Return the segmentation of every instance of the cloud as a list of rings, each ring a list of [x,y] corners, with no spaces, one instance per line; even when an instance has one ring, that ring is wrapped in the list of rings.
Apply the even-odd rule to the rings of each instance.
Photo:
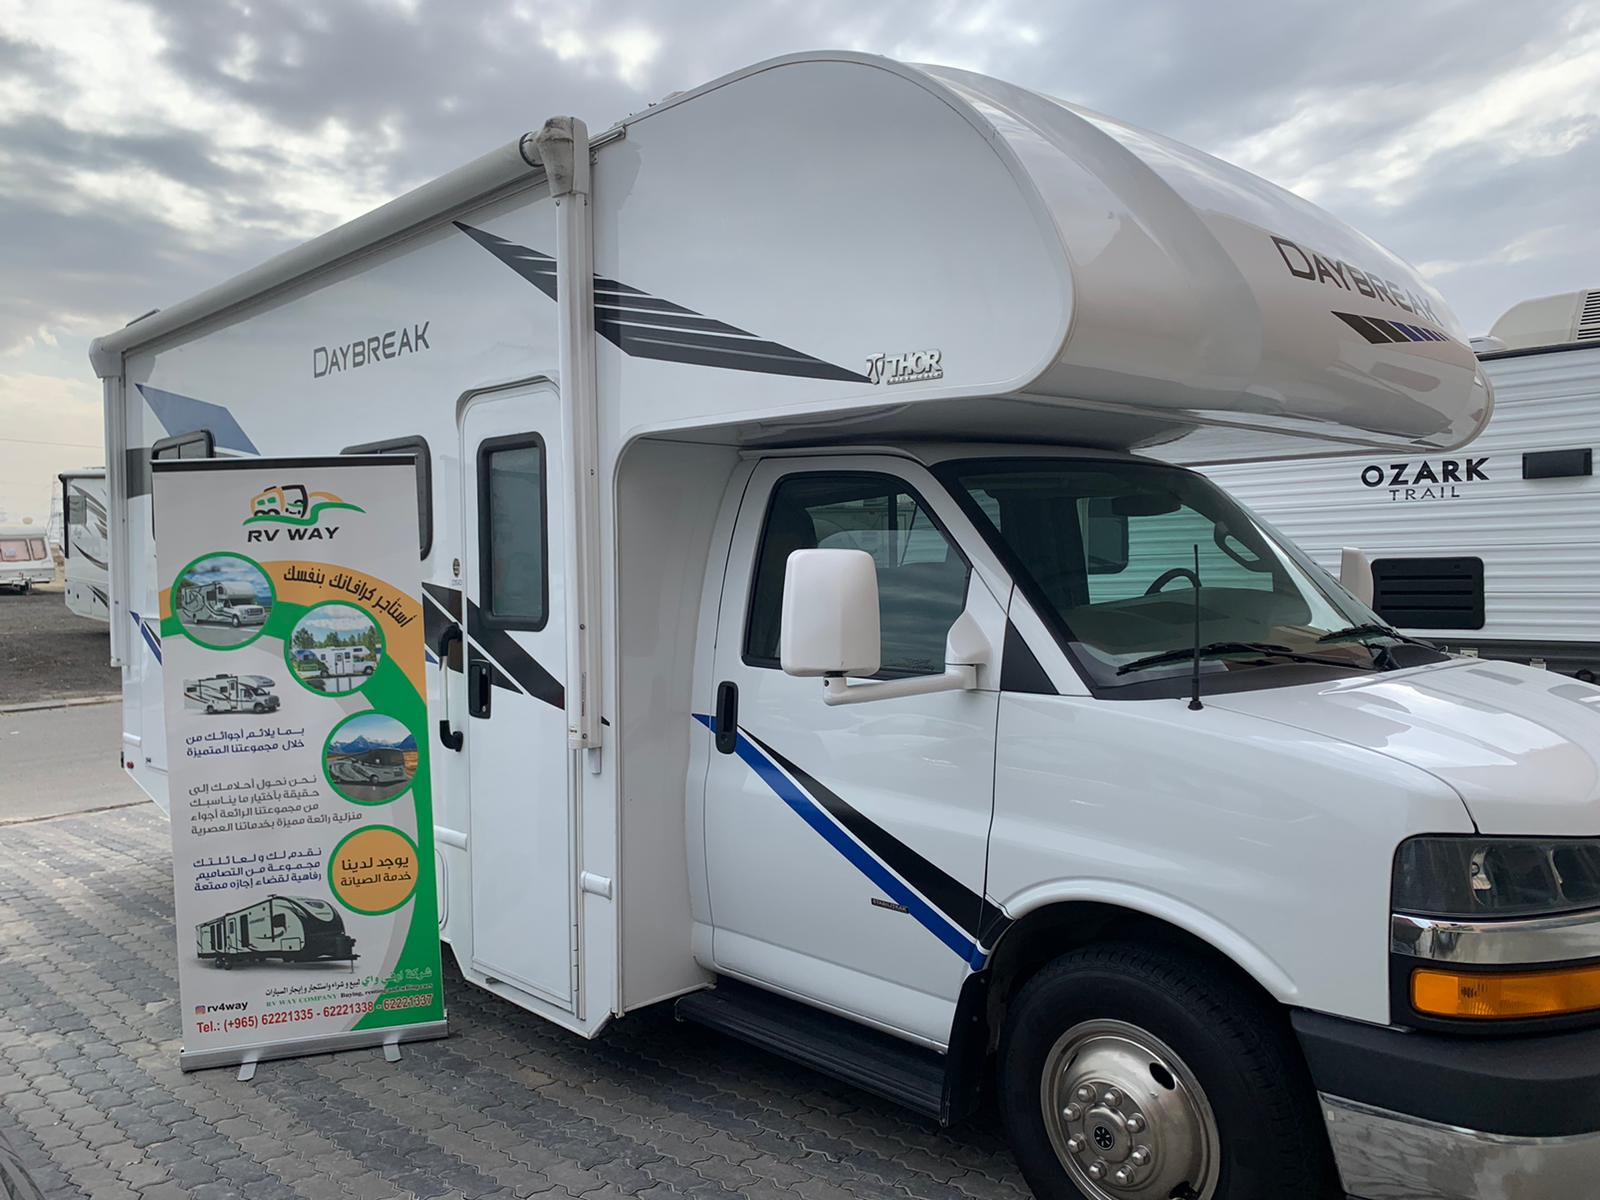
[[[713,6],[693,0],[56,0],[0,0],[0,209],[6,289],[0,289],[0,368],[22,377],[93,388],[83,357],[89,338],[155,306],[167,306],[516,137],[554,112],[582,115],[596,131],[664,96],[769,56],[828,45],[984,71],[1163,132],[1297,189],[1409,259],[1423,263],[1473,330],[1524,296],[1600,283],[1600,33],[1584,0],[1554,0],[1534,7],[1441,0],[1399,20],[1390,2],[1348,0],[1333,19],[1307,6],[1251,0],[1128,3],[1124,0],[791,0]],[[9,468],[0,457],[0,506],[47,500],[54,461]],[[10,401],[0,400],[0,430],[16,424]]]

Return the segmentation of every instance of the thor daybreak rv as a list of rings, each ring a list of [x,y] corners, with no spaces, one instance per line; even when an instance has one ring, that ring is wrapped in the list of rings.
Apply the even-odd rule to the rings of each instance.
[[[1490,420],[1491,387],[1438,293],[1395,256],[1293,194],[1166,138],[989,77],[842,52],[774,59],[672,97],[596,136],[566,117],[279,258],[94,344],[110,429],[114,650],[124,667],[124,758],[138,783],[168,804],[161,704],[146,460],[175,443],[267,457],[383,450],[415,460],[428,632],[439,666],[428,695],[443,936],[469,981],[585,1037],[651,1003],[797,1058],[949,1122],[969,1111],[991,1071],[1017,1159],[1038,1195],[1102,1200],[1582,1194],[1600,1159],[1600,687],[1408,644],[1313,561],[1189,466],[1312,455],[1452,455]]]
[[[61,544],[65,562],[65,601],[69,610],[81,616],[104,622],[109,619],[108,568],[108,533],[104,469],[61,473],[63,525]]]
[[[1600,439],[1600,288],[1521,302],[1496,321],[1489,336],[1471,340],[1497,397],[1492,421],[1466,449],[1455,454],[1373,455],[1356,458],[1231,465],[1206,469],[1210,476],[1275,524],[1321,564],[1337,571],[1345,546],[1367,557],[1374,611],[1404,632],[1434,641],[1449,650],[1546,667],[1593,683],[1600,674],[1600,482],[1593,470]]]

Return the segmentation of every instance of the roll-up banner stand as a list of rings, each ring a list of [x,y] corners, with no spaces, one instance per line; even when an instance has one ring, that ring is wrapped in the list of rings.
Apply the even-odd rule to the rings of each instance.
[[[414,461],[402,456],[353,456],[337,458],[158,461],[152,465],[160,602],[182,1037],[181,1065],[185,1070],[439,1036],[446,1032],[435,885]]]

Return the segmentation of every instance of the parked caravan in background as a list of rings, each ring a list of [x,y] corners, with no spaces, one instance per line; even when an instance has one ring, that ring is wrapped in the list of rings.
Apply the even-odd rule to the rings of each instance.
[[[357,957],[354,938],[346,933],[340,915],[328,902],[316,898],[271,895],[266,899],[195,926],[197,956],[225,969],[277,959],[286,962],[345,961],[353,963]]]
[[[403,752],[398,749],[378,747],[345,756],[329,756],[328,771],[331,778],[338,782],[353,784],[392,784],[406,781],[409,777]]]
[[[141,462],[174,439],[275,460],[347,452],[404,454],[415,463],[430,670],[427,723],[442,931],[465,980],[585,1037],[652,1003],[832,1072],[946,1123],[963,1117],[991,1077],[1017,1161],[1038,1195],[1103,1200],[1581,1195],[1600,1169],[1600,688],[1514,664],[1485,664],[1409,643],[1296,547],[1192,467],[1338,453],[1340,463],[1461,460],[1492,414],[1491,387],[1441,295],[1404,262],[1306,201],[1172,140],[983,75],[848,53],[816,53],[768,61],[653,105],[596,137],[564,117],[338,230],[94,344],[107,405],[114,537],[112,639],[124,671],[124,763],[165,807],[160,665],[139,619],[161,609]]]
[[[1591,682],[1600,677],[1600,479],[1595,476],[1595,457],[1600,448],[1600,292],[1600,288],[1521,302],[1496,321],[1489,336],[1471,340],[1496,393],[1494,416],[1481,434],[1458,453],[1290,461],[1207,468],[1207,473],[1308,552],[1322,567],[1338,572],[1343,548],[1355,548],[1369,559],[1373,610],[1400,629],[1457,652],[1541,666]]]
[[[207,583],[184,584],[180,589],[176,608],[183,618],[193,624],[216,624],[236,627],[262,625],[266,618],[266,609],[258,602],[254,588],[246,583],[223,580]]]
[[[52,583],[55,576],[55,563],[48,548],[45,527],[26,524],[0,525],[0,587],[24,594],[30,592],[35,585]]]
[[[271,689],[276,685],[272,679],[261,675],[219,675],[185,681],[184,694],[187,701],[209,713],[226,713],[246,711],[256,713],[276,712],[282,701]]]
[[[109,621],[109,548],[104,469],[63,472],[59,477],[61,485],[62,530],[60,543],[65,563],[65,601],[69,609],[80,616],[101,621]]]

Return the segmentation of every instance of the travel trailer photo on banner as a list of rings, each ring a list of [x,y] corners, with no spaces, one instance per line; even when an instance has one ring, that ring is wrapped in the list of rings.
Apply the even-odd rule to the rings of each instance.
[[[153,477],[161,617],[184,1069],[438,1036],[445,1033],[429,783],[424,756],[426,709],[419,571],[415,544],[416,468],[408,457],[286,460],[185,460],[157,464]],[[311,638],[320,657],[300,656]]]

